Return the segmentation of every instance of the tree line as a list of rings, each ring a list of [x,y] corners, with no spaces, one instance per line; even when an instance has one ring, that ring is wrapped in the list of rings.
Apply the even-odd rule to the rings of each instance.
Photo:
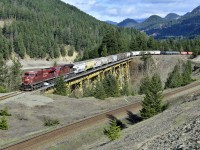
[[[19,90],[19,88],[21,81],[22,71],[20,70],[22,66],[21,65],[19,61],[17,60],[13,60],[13,64],[11,66],[7,66],[1,55],[0,56],[0,93],[10,92],[15,90]]]
[[[0,5],[1,8],[0,13],[0,19],[4,21],[4,26],[0,27],[0,52],[4,59],[10,59],[13,52],[15,52],[21,59],[28,55],[32,58],[45,58],[49,59],[67,55],[66,45],[70,45],[74,49],[82,54],[81,59],[86,59],[109,55],[127,51],[141,50],[163,50],[192,51],[199,55],[200,39],[198,38],[189,40],[185,39],[181,40],[175,40],[171,39],[167,40],[156,40],[152,37],[148,37],[146,34],[130,28],[122,28],[113,26],[97,20],[72,6],[64,3],[59,0],[36,0],[32,1],[28,0],[1,0]],[[70,51],[69,55],[71,55]]]

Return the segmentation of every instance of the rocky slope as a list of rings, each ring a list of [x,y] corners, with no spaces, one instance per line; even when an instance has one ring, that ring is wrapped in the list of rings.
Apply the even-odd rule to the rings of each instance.
[[[134,149],[143,150],[150,150],[177,149],[199,149],[200,147],[200,106],[200,96],[189,96],[187,97],[182,97],[167,110],[160,114],[154,117],[144,121],[132,126],[127,129],[123,130],[122,137],[118,140],[113,142],[109,142],[107,138],[105,137],[98,142],[86,148],[94,149],[103,150],[111,149],[126,150]]]

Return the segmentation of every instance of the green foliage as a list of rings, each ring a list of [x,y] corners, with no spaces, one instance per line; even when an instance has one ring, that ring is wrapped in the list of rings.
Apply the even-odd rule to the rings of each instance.
[[[94,93],[94,97],[100,99],[104,100],[107,96],[103,86],[101,82],[98,81],[96,84],[95,92]]]
[[[4,107],[4,109],[2,110],[0,110],[0,116],[11,116],[11,115],[8,111],[8,107]]]
[[[191,73],[192,75],[192,68],[191,63],[192,62],[188,61],[182,65],[182,71],[180,70],[180,66],[178,65],[175,66],[173,71],[171,72],[173,73],[170,73],[165,86],[167,87],[165,88],[174,88],[186,85],[192,82]]]
[[[94,96],[95,88],[93,91],[93,87],[84,87],[83,90],[83,97],[89,97]]]
[[[148,90],[150,87],[150,80],[149,76],[144,77],[141,81],[140,85],[140,89],[139,94],[145,94]]]
[[[161,112],[162,110],[162,85],[160,79],[160,77],[156,74],[154,74],[152,78],[148,84],[148,89],[145,89],[145,96],[143,102],[142,100],[142,105],[143,107],[141,111],[140,112],[142,117],[145,119],[149,118]]]
[[[180,71],[180,66],[177,64],[174,68],[174,70],[170,73],[166,83],[165,86],[167,88],[173,88],[180,87],[181,86],[183,81],[182,82],[182,77]]]
[[[127,81],[126,81],[122,88],[121,93],[122,95],[126,95],[127,96],[131,95],[131,93],[129,85]]]
[[[107,46],[105,45],[103,45],[102,54],[101,55],[102,57],[106,57],[108,52],[107,51]]]
[[[85,88],[84,87],[83,96],[85,97],[94,96],[95,98],[102,99],[102,100],[108,97],[116,97],[120,96],[120,92],[118,82],[117,84],[117,80],[113,75],[109,75],[105,77],[102,81],[98,81],[94,87],[96,88],[91,87]],[[124,88],[125,95],[130,95],[130,91],[128,86],[128,82]]]
[[[6,93],[7,91],[5,87],[1,86],[0,87],[0,93]]]
[[[74,52],[74,48],[72,47],[71,46],[68,52],[68,56],[73,56]]]
[[[20,60],[13,60],[13,64],[9,69],[8,83],[7,87],[8,86],[9,91],[11,91],[18,90],[19,88],[19,86],[21,82],[22,71],[21,70],[22,65],[21,64],[19,61]]]
[[[190,61],[186,61],[188,62],[183,64],[183,68],[182,79],[183,79],[182,82],[183,80],[182,85],[186,85],[190,83],[191,83],[192,79],[191,77],[192,71],[192,66]]]
[[[44,118],[44,126],[53,126],[59,124],[60,124],[59,120],[57,119]]]
[[[160,76],[156,73],[152,76],[151,83],[151,85],[154,86],[156,86],[151,90],[156,93],[156,92],[163,91],[162,83],[161,80]]]
[[[121,130],[120,126],[117,126],[117,121],[115,120],[111,120],[109,128],[104,130],[104,134],[111,140],[112,140],[112,141],[117,139],[120,138],[121,134]]]
[[[19,89],[19,86],[21,82],[21,77],[22,73],[21,68],[22,67],[19,61],[17,60],[13,60],[13,65],[10,67],[7,66],[1,55],[0,56],[0,86],[1,84],[0,88],[0,92],[5,92],[17,90]]]
[[[113,75],[110,74],[104,78],[102,82],[103,84],[103,86],[105,90],[107,97],[116,97],[120,96],[120,92],[119,87],[117,80]]]
[[[53,65],[54,67],[58,65],[57,61],[54,61]]]
[[[1,119],[0,124],[0,129],[3,130],[8,130],[9,127],[8,126],[7,120],[5,116],[4,115]]]
[[[55,86],[55,90],[54,94],[65,96],[67,95],[67,92],[65,84],[64,78],[65,77],[61,76],[57,78],[56,81]]]

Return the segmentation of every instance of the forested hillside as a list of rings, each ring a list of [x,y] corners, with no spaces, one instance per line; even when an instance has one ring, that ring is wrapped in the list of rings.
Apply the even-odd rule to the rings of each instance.
[[[142,34],[140,32],[133,29],[120,29],[97,20],[76,8],[70,5],[64,3],[59,0],[0,0],[0,13],[1,25],[2,29],[0,33],[0,53],[3,54],[4,59],[8,59],[13,51],[17,54],[22,58],[24,58],[26,54],[33,58],[45,58],[43,57],[56,58],[61,55],[65,56],[66,52],[65,45],[70,45],[76,49],[74,50],[81,51],[87,49],[88,51],[92,51],[100,46],[104,35],[107,31],[112,30],[118,35],[117,40],[121,40],[126,41],[126,45],[129,45],[132,37],[135,37]],[[121,49],[120,45],[117,45],[117,51]],[[124,49],[129,51],[129,46]]]
[[[144,33],[131,28],[122,28],[102,22],[72,6],[64,3],[59,0],[0,0],[0,53],[4,59],[10,59],[13,54],[18,57],[23,59],[24,57],[29,56],[32,58],[41,58],[52,59],[67,55],[67,51],[74,50],[78,51],[81,55],[80,59],[86,59],[109,55],[121,52],[136,50],[173,50],[186,51],[195,50],[198,54],[199,43],[199,39],[191,40],[173,40],[159,41],[155,40],[151,37],[149,37]],[[67,45],[69,45],[67,50]]]

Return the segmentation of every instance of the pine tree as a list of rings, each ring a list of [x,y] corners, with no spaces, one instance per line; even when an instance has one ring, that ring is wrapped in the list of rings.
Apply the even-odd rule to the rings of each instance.
[[[177,64],[174,68],[174,70],[170,73],[166,83],[165,86],[167,88],[173,88],[180,87],[181,86],[183,81],[182,82],[182,77],[180,71],[180,66]]]
[[[105,90],[107,97],[118,97],[120,95],[119,86],[117,80],[113,75],[110,74],[104,78],[103,81],[103,86]]]
[[[184,64],[183,65],[183,69],[182,78],[183,78],[182,82],[183,80],[182,85],[186,85],[190,83],[192,80],[191,78],[192,70],[191,62],[189,61],[188,61]]]
[[[65,84],[64,78],[65,77],[61,76],[56,79],[55,88],[55,92],[54,93],[58,95],[66,96],[67,94],[67,92]]]
[[[6,88],[6,83],[8,79],[8,75],[9,77],[8,73],[8,69],[5,63],[5,61],[4,61],[2,56],[0,54],[0,94],[2,92],[3,93],[7,91]]]
[[[95,92],[94,93],[94,97],[100,99],[104,100],[106,97],[106,93],[102,84],[101,82],[100,84],[99,80],[96,84]]]
[[[103,47],[101,55],[102,57],[106,57],[107,55],[107,49],[106,45],[103,45]]]
[[[145,94],[144,100],[142,101],[142,105],[143,107],[141,111],[140,112],[142,117],[145,119],[149,118],[161,112],[162,110],[162,83],[161,85],[160,77],[156,74],[154,74],[150,82],[149,81],[148,90],[147,88],[144,94]]]
[[[128,82],[126,81],[124,85],[123,86],[122,91],[122,95],[130,96],[129,95],[131,94]]]
[[[145,94],[150,87],[150,80],[149,76],[144,77],[141,81],[139,94],[140,93],[141,94]]]
[[[8,124],[5,116],[4,115],[1,119],[0,124],[0,129],[3,130],[8,130]]]
[[[117,126],[117,121],[115,120],[111,120],[110,125],[111,126],[107,129],[105,129],[104,133],[111,141],[112,139],[112,141],[117,139],[120,138],[121,134],[121,130],[120,126]]]
[[[10,72],[8,80],[8,89],[11,91],[20,89],[19,88],[19,86],[21,82],[22,71],[21,70],[22,65],[21,64],[19,61],[20,60],[13,60],[13,64],[10,68],[9,70]]]

